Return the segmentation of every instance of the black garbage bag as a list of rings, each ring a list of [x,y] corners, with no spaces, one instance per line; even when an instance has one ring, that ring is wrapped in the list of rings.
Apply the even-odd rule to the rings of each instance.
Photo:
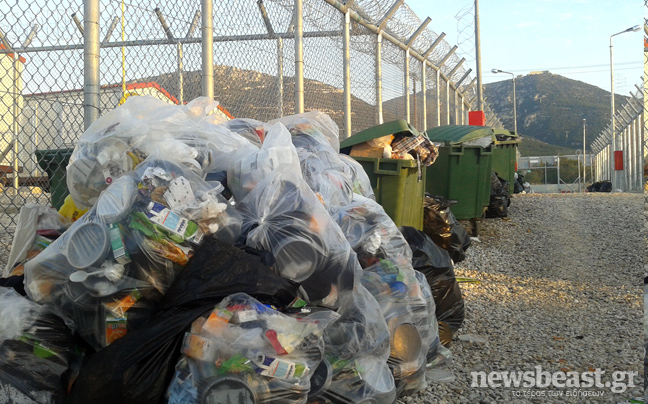
[[[66,403],[67,391],[69,383],[79,370],[83,353],[83,343],[74,336],[63,320],[46,308],[20,295],[11,288],[0,287],[0,402],[20,403]]]
[[[612,185],[610,181],[609,180],[606,180],[602,181],[596,182],[587,187],[586,188],[588,192],[611,192],[612,190]]]
[[[508,217],[508,207],[510,205],[509,182],[498,176],[497,172],[491,172],[491,182],[490,201],[486,213],[486,218]]]
[[[524,192],[524,183],[523,178],[525,177],[521,174],[517,173],[517,177],[514,182],[514,193],[516,194]]]
[[[5,287],[12,288],[22,296],[26,296],[24,285],[24,275],[13,275],[15,276],[10,276],[6,278],[0,278],[0,287]]]
[[[465,251],[470,247],[471,243],[470,237],[463,226],[456,219],[451,211],[450,206],[458,202],[455,200],[450,200],[446,199],[441,196],[430,196],[426,194],[424,209],[424,231],[433,241],[437,245],[448,252],[455,263],[462,262],[465,258]]]
[[[437,321],[448,323],[453,332],[457,331],[463,322],[465,314],[463,297],[453,269],[453,265],[448,253],[437,246],[427,234],[412,227],[405,226],[400,228],[413,253],[412,264],[414,269],[424,274],[431,288],[436,308]]]
[[[200,315],[211,309],[227,296],[239,292],[246,293],[265,303],[287,305],[293,300],[297,293],[296,285],[278,275],[260,263],[259,259],[230,245],[209,237],[193,258],[171,285],[152,318],[140,328],[115,341],[110,345],[88,358],[70,392],[70,403],[86,404],[91,396],[93,404],[121,404],[162,403],[167,388],[175,372],[175,366],[180,357],[180,350],[185,331]]]

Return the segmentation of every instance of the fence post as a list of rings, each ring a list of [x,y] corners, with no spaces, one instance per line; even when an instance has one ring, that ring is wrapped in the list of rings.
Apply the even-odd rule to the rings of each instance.
[[[461,125],[464,125],[465,123],[465,119],[464,100],[464,96],[463,92],[460,96],[460,100],[461,118]]]
[[[426,62],[424,59],[422,62],[421,80],[422,94],[422,129],[423,131],[427,130],[427,89],[426,66]]]
[[[404,85],[405,107],[405,117],[407,122],[410,123],[410,104],[409,83],[410,79],[409,52],[409,48],[405,50],[404,71]]]
[[[184,88],[183,79],[183,45],[179,40],[177,43],[177,64],[178,64],[177,68],[179,92],[179,101],[181,105],[184,103],[184,91],[183,86]]]
[[[382,124],[383,122],[382,92],[382,68],[381,64],[382,58],[381,59],[382,43],[382,31],[380,31],[376,37],[375,69],[376,93],[377,117],[378,124]]]
[[[13,183],[15,195],[19,196],[19,145],[19,119],[20,111],[19,107],[21,92],[19,84],[20,80],[20,56],[18,52],[14,52],[13,59],[13,63],[14,67],[13,72],[13,105],[12,109],[13,149],[12,158],[13,156]]]
[[[642,182],[643,174],[643,168],[642,164],[643,160],[643,151],[642,138],[641,133],[643,124],[641,120],[641,112],[637,118],[636,124],[635,137],[635,146],[637,151],[636,158],[636,163],[637,171],[636,175],[637,185],[637,191],[642,191],[643,187],[643,180]]]
[[[100,107],[99,91],[100,75],[99,65],[100,59],[99,12],[99,0],[86,0],[84,3],[84,129],[86,129],[99,117]]]
[[[294,7],[295,31],[294,33],[295,49],[295,113],[299,114],[304,112],[304,71],[303,48],[303,0],[294,0]]]
[[[457,87],[454,91],[453,101],[454,117],[454,121],[455,125],[459,125],[458,112],[458,107],[457,103],[458,97],[458,91]]]
[[[437,127],[441,126],[440,119],[440,91],[439,87],[440,75],[440,66],[436,71],[435,85],[435,89],[436,111],[436,127]]]
[[[214,81],[213,46],[213,0],[201,0],[202,30],[202,95],[211,99],[214,99]]]
[[[348,7],[343,14],[343,70],[344,92],[344,100],[343,104],[344,110],[344,127],[345,133],[343,138],[347,138],[351,136],[351,88],[350,65],[350,34],[349,30],[350,26],[350,11]]]
[[[283,116],[283,99],[284,93],[283,78],[284,74],[283,69],[283,38],[279,37],[277,40],[277,58],[278,80],[278,116],[281,117]]]
[[[448,76],[448,78],[446,82],[445,103],[446,101],[446,125],[450,125],[450,113],[449,100],[450,80],[450,76]]]

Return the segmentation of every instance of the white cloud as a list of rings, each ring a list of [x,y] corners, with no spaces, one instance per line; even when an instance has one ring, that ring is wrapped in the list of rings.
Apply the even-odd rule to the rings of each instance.
[[[562,13],[557,15],[557,18],[561,20],[566,20],[571,18],[573,14],[571,13]]]

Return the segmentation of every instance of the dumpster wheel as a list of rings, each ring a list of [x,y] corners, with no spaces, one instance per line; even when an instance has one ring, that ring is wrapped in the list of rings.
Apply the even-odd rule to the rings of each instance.
[[[471,235],[474,237],[478,237],[479,235],[479,219],[477,218],[472,218],[471,220],[470,218],[471,228]]]

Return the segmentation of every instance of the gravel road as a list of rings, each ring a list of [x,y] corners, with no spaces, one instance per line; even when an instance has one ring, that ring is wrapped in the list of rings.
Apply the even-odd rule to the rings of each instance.
[[[643,395],[642,275],[645,248],[643,194],[531,194],[514,196],[507,219],[482,219],[480,241],[469,249],[466,260],[456,265],[456,275],[477,278],[481,284],[461,284],[466,304],[466,321],[454,338],[452,348],[456,381],[432,384],[418,396],[402,398],[399,403],[619,403]],[[551,373],[562,371],[588,372],[597,369],[605,371],[600,380],[612,382],[613,371],[636,371],[635,386],[622,393],[613,393],[609,387],[581,387],[577,397],[567,397],[575,388],[506,388],[472,387],[471,371],[535,371],[536,365]],[[482,344],[457,340],[461,334],[476,334],[488,340]],[[600,397],[583,396],[583,394],[604,394]]]

